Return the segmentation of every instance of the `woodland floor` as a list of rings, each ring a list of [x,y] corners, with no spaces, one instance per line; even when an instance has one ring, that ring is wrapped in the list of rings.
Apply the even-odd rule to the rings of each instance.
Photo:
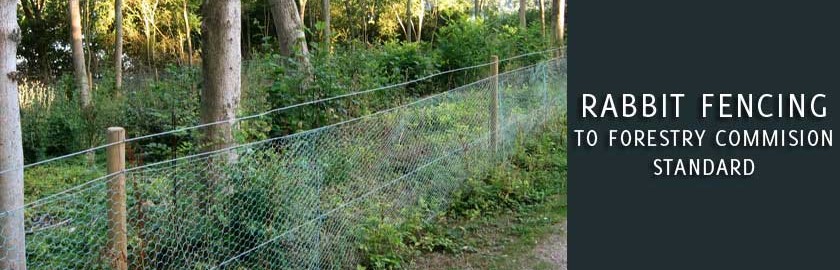
[[[541,203],[521,207],[515,211],[510,211],[493,216],[454,223],[450,228],[460,231],[464,240],[460,252],[452,253],[433,252],[423,254],[413,261],[410,269],[534,269],[567,269],[566,210],[566,200],[564,196],[556,195]]]

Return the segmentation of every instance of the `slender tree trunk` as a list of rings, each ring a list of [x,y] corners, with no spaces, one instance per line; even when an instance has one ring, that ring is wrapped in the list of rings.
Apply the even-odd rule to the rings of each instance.
[[[309,58],[309,52],[302,23],[294,0],[269,0],[270,2],[273,19],[280,44],[280,54],[287,57],[296,57],[307,73],[311,74],[312,67]]]
[[[71,25],[71,42],[72,56],[74,67],[74,72],[77,86],[79,93],[82,115],[90,124],[92,114],[91,110],[92,100],[90,82],[91,77],[86,68],[83,37],[81,21],[80,0],[68,0]],[[93,164],[94,160],[94,152],[88,152],[86,156],[89,164]],[[87,142],[92,144],[92,139]]]
[[[561,45],[565,45],[565,31],[566,27],[565,27],[566,5],[566,0],[560,0],[558,18],[558,22],[559,28],[558,26],[559,33],[558,35],[560,42]]]
[[[407,34],[407,40],[408,42],[412,42],[413,38],[414,28],[413,21],[412,16],[413,18],[412,11],[412,1],[410,0],[406,0],[406,13],[407,21],[406,19],[407,28],[408,28],[406,32]]]
[[[434,4],[431,13],[433,19],[432,26],[432,30],[431,28],[432,33],[435,33],[438,29],[439,19],[439,9],[437,3],[437,2],[432,3]],[[435,34],[431,35],[430,40],[430,44],[433,48],[434,47],[435,41]]]
[[[553,6],[552,10],[553,30],[553,38],[555,46],[559,47],[564,46],[565,28],[565,10],[566,0],[552,0],[552,4]]]
[[[545,41],[547,36],[546,33],[545,10],[545,0],[537,0],[538,2],[540,15],[541,31],[542,36]]]
[[[519,15],[520,27],[523,29],[527,28],[527,23],[526,19],[527,13],[527,0],[519,0]]]
[[[114,56],[115,66],[115,84],[116,92],[119,96],[122,92],[122,74],[123,66],[122,62],[123,48],[123,30],[122,23],[123,25],[122,6],[122,0],[115,0],[115,32],[116,30],[115,39],[115,52]]]
[[[203,45],[202,57],[204,84],[202,90],[200,116],[202,123],[211,123],[235,118],[235,114],[239,103],[241,80],[241,0],[214,0],[205,2],[203,13],[204,18],[202,36],[204,40]],[[235,144],[231,123],[227,122],[204,127],[204,151],[212,151],[228,148]],[[233,161],[236,157],[235,152],[231,151],[228,155],[228,161]]]
[[[331,52],[331,13],[330,0],[322,0],[322,14],[323,18],[324,26],[323,38],[324,48],[328,53]]]
[[[474,5],[473,16],[476,20],[477,19],[479,18],[480,10],[480,0],[474,0]]]
[[[407,23],[403,23],[402,19],[398,13],[398,12],[395,11],[394,13],[398,23],[400,26],[403,32],[406,37],[409,35],[407,31],[406,24]]]
[[[299,17],[302,24],[305,20],[305,12],[306,8],[307,0],[300,0],[299,4],[298,2],[299,10]]]
[[[85,54],[86,68],[88,79],[89,86],[93,92],[95,86],[93,82],[93,72],[95,68],[91,46],[90,42],[83,42],[84,47],[83,51],[89,52]],[[91,4],[90,0],[85,0],[84,18],[82,26],[84,39],[92,39],[91,28]]]
[[[77,87],[80,94],[80,101],[83,109],[87,110],[91,104],[91,96],[90,89],[85,62],[82,30],[81,23],[81,17],[79,5],[79,0],[68,0],[71,25],[71,38],[72,56],[74,65],[74,69]]]
[[[193,48],[191,34],[191,28],[189,23],[189,19],[188,0],[184,0],[182,7],[182,14],[184,22],[185,31],[188,57],[187,58],[188,64],[191,68],[193,65]]]
[[[21,126],[17,84],[16,57],[16,49],[21,37],[21,32],[17,23],[17,1],[11,0],[0,0],[0,212],[6,212],[5,216],[0,217],[0,236],[3,240],[0,246],[4,251],[4,255],[0,260],[0,269],[26,269],[24,214],[22,208],[24,203],[23,180],[23,158]]]
[[[368,13],[367,9],[366,8],[363,12],[364,16],[361,19],[363,27],[362,32],[362,39],[366,45],[367,43],[368,45],[368,29],[367,16],[369,15],[373,16],[374,15]],[[363,4],[364,2],[365,4],[365,0],[361,0]],[[364,3],[362,7],[367,7]]]
[[[421,41],[423,25],[424,24],[425,10],[425,6],[426,0],[420,0],[420,7],[421,7],[420,11],[422,11],[418,15],[417,38],[416,36],[416,41]]]

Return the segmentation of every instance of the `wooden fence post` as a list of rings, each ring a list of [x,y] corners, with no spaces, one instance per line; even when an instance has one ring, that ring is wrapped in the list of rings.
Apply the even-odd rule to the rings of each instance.
[[[125,176],[124,172],[125,168],[125,130],[121,127],[112,127],[107,130],[107,139],[109,144],[114,144],[107,147],[107,172],[111,176],[107,183],[108,197],[108,225],[107,254],[112,269],[121,270],[127,270],[127,222],[126,203]]]
[[[494,156],[497,155],[497,150],[499,143],[499,118],[498,114],[499,106],[499,80],[498,76],[499,72],[499,61],[498,56],[494,55],[491,58],[492,65],[491,66],[491,93],[490,116],[491,133],[490,135],[491,151]]]

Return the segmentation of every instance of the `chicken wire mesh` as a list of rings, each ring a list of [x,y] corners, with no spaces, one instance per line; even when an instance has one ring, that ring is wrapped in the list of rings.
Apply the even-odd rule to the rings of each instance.
[[[533,133],[547,118],[565,113],[566,85],[566,60],[558,58],[500,74],[401,106],[335,124],[290,135],[239,145],[231,148],[130,168],[124,172],[126,179],[127,253],[109,250],[109,233],[121,233],[109,228],[109,184],[113,175],[104,176],[29,204],[21,209],[0,213],[0,221],[7,222],[23,214],[26,228],[25,261],[29,269],[110,269],[114,260],[122,261],[131,269],[352,269],[361,261],[359,243],[378,221],[399,222],[412,217],[426,217],[446,208],[450,196],[467,178],[483,172],[511,153],[515,138]],[[6,240],[9,232],[3,232],[0,260],[23,263],[24,258],[15,258],[21,244]],[[498,102],[498,126],[494,137],[491,115],[494,99]]]

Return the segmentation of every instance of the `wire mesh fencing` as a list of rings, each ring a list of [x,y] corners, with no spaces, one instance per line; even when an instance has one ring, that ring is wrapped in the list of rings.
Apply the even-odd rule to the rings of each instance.
[[[533,133],[547,119],[564,113],[566,101],[566,60],[557,58],[490,77],[400,106],[342,122],[294,134],[239,145],[229,148],[125,169],[125,202],[109,201],[109,185],[116,175],[106,175],[48,197],[29,203],[22,209],[0,213],[0,222],[23,215],[26,229],[25,262],[30,269],[111,269],[122,264],[131,269],[338,269],[355,268],[361,261],[359,243],[378,221],[400,222],[409,218],[428,217],[446,208],[452,193],[468,178],[486,171],[511,153],[515,139]],[[115,230],[108,218],[113,205],[125,208],[127,222],[124,231]],[[2,238],[0,242],[0,260],[23,260],[12,255],[22,246]],[[124,234],[126,251],[113,250],[114,235]]]

